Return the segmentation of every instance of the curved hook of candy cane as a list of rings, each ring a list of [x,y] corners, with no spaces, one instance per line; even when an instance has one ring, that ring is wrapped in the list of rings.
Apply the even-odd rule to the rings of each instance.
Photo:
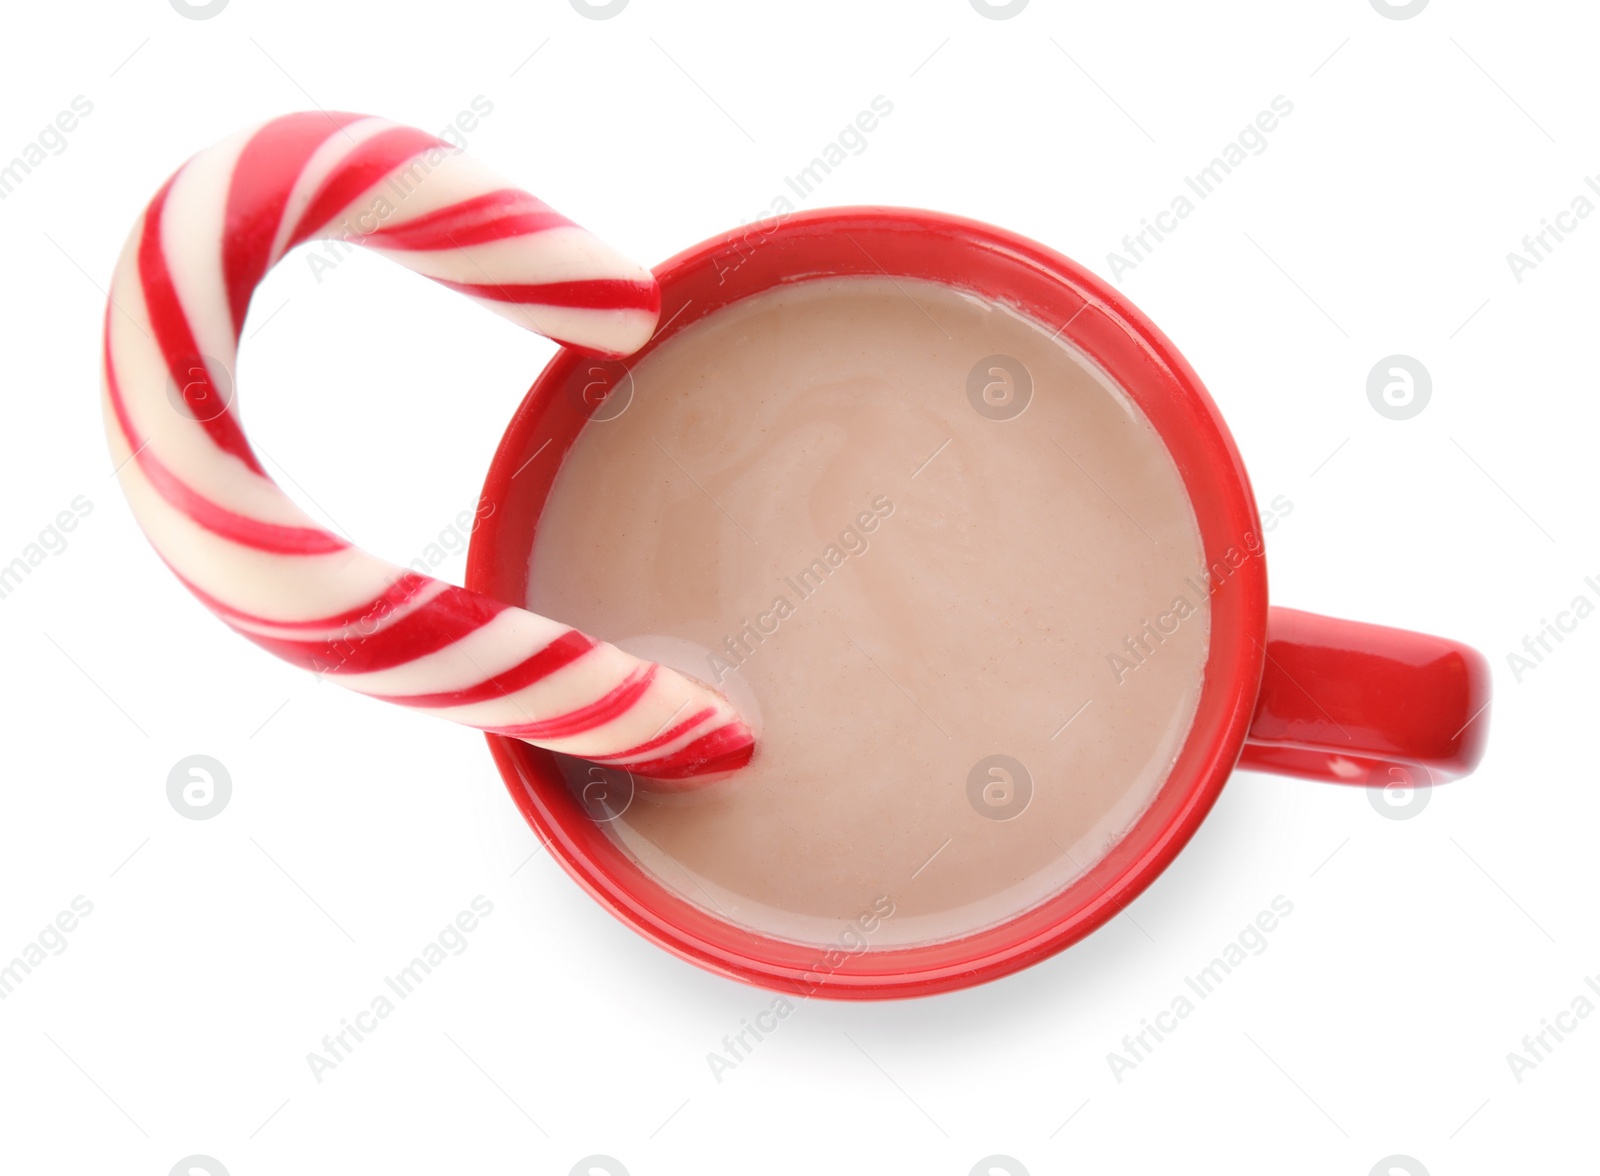
[[[656,326],[661,296],[653,277],[535,198],[505,184],[432,135],[375,118],[317,112],[285,116],[229,138],[192,158],[155,194],[119,258],[109,296],[104,337],[104,405],[109,439],[124,491],[145,534],[177,577],[229,626],[278,656],[364,694],[683,787],[749,761],[754,735],[724,698],[700,682],[631,655],[565,625],[373,557],[317,525],[268,478],[241,430],[228,379],[251,293],[268,269],[296,245],[319,238],[366,246],[564,344],[592,353],[623,355],[642,347]]]

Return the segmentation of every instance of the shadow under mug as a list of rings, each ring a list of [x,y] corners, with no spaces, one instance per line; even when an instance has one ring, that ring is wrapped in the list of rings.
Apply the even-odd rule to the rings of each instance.
[[[531,553],[540,516],[560,462],[529,460],[546,445],[563,457],[583,427],[625,411],[630,367],[688,326],[745,297],[812,277],[886,275],[939,282],[1008,306],[1061,335],[1108,374],[1156,428],[1181,473],[1198,523],[1210,580],[1211,634],[1202,690],[1190,731],[1159,794],[1117,844],[1080,877],[1050,898],[993,926],[947,941],[884,949],[802,944],[761,935],[688,901],[644,871],[579,800],[550,752],[504,736],[487,736],[493,757],[518,807],[567,872],[619,919],[658,945],[713,972],[778,990],[833,998],[868,999],[925,995],[986,982],[1033,964],[1081,939],[1125,907],[1166,868],[1204,820],[1234,766],[1356,785],[1426,785],[1467,773],[1476,765],[1485,744],[1490,681],[1488,662],[1472,648],[1440,638],[1269,606],[1259,518],[1243,464],[1215,404],[1172,343],[1116,291],[1070,260],[1027,239],[974,221],[920,210],[861,207],[813,210],[770,224],[748,225],[699,245],[658,266],[663,324],[647,346],[627,361],[598,361],[563,348],[543,370],[509,424],[487,476],[482,499],[494,506],[471,540],[466,586],[512,604],[525,605]]]

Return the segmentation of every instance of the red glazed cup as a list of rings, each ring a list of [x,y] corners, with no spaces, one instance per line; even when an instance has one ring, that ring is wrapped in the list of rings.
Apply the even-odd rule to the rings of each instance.
[[[663,325],[630,366],[674,334],[731,303],[781,284],[820,276],[888,275],[940,282],[1015,308],[1062,335],[1109,374],[1159,431],[1185,482],[1199,526],[1212,583],[1210,650],[1196,717],[1170,774],[1153,803],[1115,847],[1066,889],[994,927],[929,945],[851,951],[774,939],[718,917],[660,884],[627,855],[575,796],[550,752],[492,734],[489,747],[517,805],[566,870],[619,919],[659,945],[713,972],[783,991],[845,999],[875,999],[929,994],[978,984],[1026,967],[1078,941],[1127,906],[1174,859],[1209,811],[1235,765],[1320,780],[1371,786],[1436,782],[1466,774],[1477,764],[1485,743],[1491,674],[1480,653],[1447,639],[1269,606],[1260,523],[1246,472],[1223,420],[1195,373],[1165,337],[1116,291],[1065,257],[1014,234],[972,221],[925,211],[867,207],[820,210],[730,231],[658,266]],[[545,367],[512,420],[489,470],[483,500],[495,506],[471,541],[467,586],[515,605],[524,605],[535,529],[559,463],[529,461],[547,444],[563,455],[587,421],[618,412],[608,394],[631,395],[623,363],[591,360],[565,348]]]

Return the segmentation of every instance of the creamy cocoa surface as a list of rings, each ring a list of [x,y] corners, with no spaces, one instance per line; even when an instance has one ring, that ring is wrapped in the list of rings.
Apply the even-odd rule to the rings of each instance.
[[[541,522],[531,565],[529,607],[716,684],[754,720],[759,748],[751,765],[711,787],[674,796],[641,790],[607,829],[663,884],[727,919],[781,938],[830,945],[853,923],[873,948],[954,938],[1007,918],[1059,891],[1111,847],[1157,793],[1188,731],[1200,691],[1210,629],[1199,531],[1175,465],[1152,427],[1107,379],[1046,327],[945,286],[883,277],[810,280],[749,299],[695,324],[632,368],[632,402],[615,419],[591,421],[565,459]]]

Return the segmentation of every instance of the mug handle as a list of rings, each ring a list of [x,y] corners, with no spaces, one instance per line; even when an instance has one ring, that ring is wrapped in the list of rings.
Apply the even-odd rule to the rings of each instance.
[[[1438,783],[1468,774],[1477,766],[1486,745],[1491,683],[1489,663],[1478,651],[1450,639],[1274,606],[1269,609],[1262,682],[1239,767],[1345,784],[1388,786],[1395,766],[1423,771],[1422,783]]]

